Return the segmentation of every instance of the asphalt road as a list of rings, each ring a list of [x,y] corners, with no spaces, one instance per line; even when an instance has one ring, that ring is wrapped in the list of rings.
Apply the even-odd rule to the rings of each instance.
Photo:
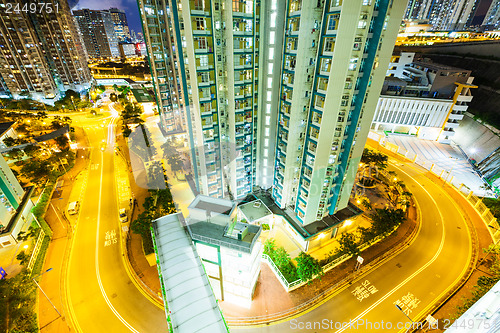
[[[113,160],[114,148],[114,126],[108,126],[113,123],[114,118],[107,118],[103,127],[96,126],[86,129],[92,148],[89,176],[81,206],[70,259],[67,280],[67,291],[70,315],[78,331],[83,332],[166,332],[167,325],[164,311],[149,301],[135,286],[128,275],[124,265],[124,259],[120,243],[120,235]],[[106,145],[102,144],[105,139]]]
[[[425,177],[421,171],[409,164],[391,163],[388,169],[396,171],[400,179],[404,181],[418,202],[422,215],[422,225],[417,237],[410,247],[372,272],[360,277],[348,287],[321,305],[306,314],[278,324],[256,328],[233,328],[232,331],[260,332],[406,332],[405,325],[411,325],[411,320],[424,319],[428,313],[428,308],[447,292],[458,280],[465,271],[472,254],[469,230],[456,203],[451,200],[443,190],[440,183],[435,183]],[[396,303],[400,306],[401,310],[396,307]]]

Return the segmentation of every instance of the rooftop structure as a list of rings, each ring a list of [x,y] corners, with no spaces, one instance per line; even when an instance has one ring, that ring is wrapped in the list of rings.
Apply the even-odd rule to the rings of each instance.
[[[256,285],[260,269],[261,245],[259,238],[261,231],[260,226],[239,221],[237,215],[237,206],[235,202],[228,200],[198,195],[189,206],[189,216],[186,223],[187,228],[202,260],[217,298],[222,300],[249,307]]]
[[[184,219],[181,212],[159,218],[152,223],[152,232],[157,260],[158,273],[161,281],[162,293],[165,303],[165,310],[170,332],[181,333],[203,332],[212,333],[229,332],[210,285],[201,261],[184,227]]]

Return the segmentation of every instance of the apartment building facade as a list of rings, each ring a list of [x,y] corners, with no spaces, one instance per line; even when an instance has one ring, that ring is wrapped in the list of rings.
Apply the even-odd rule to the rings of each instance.
[[[200,193],[207,195],[240,199],[257,188],[272,189],[272,196],[278,206],[291,208],[300,223],[307,224],[347,206],[356,171],[390,59],[396,36],[406,5],[405,1],[371,0],[341,1],[214,0],[173,1],[169,9],[152,0],[142,0],[141,7],[151,64],[154,69],[158,52],[170,60],[172,72],[166,73],[163,82],[170,81],[167,94],[176,97],[181,110],[186,112],[186,128],[190,136],[193,177]],[[158,84],[161,76],[156,74]]]
[[[90,72],[87,67],[87,59],[80,41],[77,30],[67,3],[54,1],[49,1],[54,11],[45,13],[18,11],[7,12],[7,4],[13,5],[6,1],[0,2],[0,6],[4,9],[0,11],[0,78],[2,89],[6,94],[16,98],[25,96],[29,96],[36,99],[55,98],[60,92],[70,89],[80,91],[89,88],[91,79]],[[23,4],[24,0],[17,3]]]

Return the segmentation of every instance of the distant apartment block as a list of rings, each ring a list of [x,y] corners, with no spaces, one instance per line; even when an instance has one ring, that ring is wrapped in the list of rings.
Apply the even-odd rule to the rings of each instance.
[[[372,129],[378,131],[385,131],[415,135],[421,139],[436,140],[443,143],[450,143],[457,127],[468,107],[467,103],[472,101],[471,88],[476,88],[472,83],[471,71],[431,63],[415,61],[409,63],[405,61],[402,67],[394,66],[389,68],[399,75],[386,77],[372,123]],[[400,57],[407,60],[414,58],[412,53],[402,53]]]
[[[48,0],[53,6],[57,3],[59,11],[50,13],[34,13],[22,11],[7,13],[5,9],[8,1],[0,1],[0,87],[5,95],[16,97],[31,97],[37,99],[51,99],[68,89],[79,91],[86,89],[90,86],[91,77],[87,65],[87,60],[82,46],[67,2]]]
[[[136,45],[132,43],[120,43],[119,46],[120,55],[122,58],[135,57],[137,56],[136,51]]]
[[[74,10],[73,14],[78,24],[85,47],[89,58],[116,58],[120,56],[118,45],[118,40],[116,36],[113,20],[109,11],[99,10],[82,9],[80,10]]]
[[[125,11],[117,8],[109,8],[109,12],[114,25],[114,30],[119,42],[130,41],[130,37],[131,39],[129,28]]]

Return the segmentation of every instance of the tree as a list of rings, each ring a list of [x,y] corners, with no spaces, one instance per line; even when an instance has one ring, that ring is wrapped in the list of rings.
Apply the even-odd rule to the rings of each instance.
[[[320,265],[319,261],[305,252],[301,252],[297,258],[295,258],[297,265],[297,273],[299,277],[302,281],[310,283],[315,276],[319,276],[321,278],[324,274]]]
[[[182,170],[183,164],[183,160],[181,159],[179,154],[177,153],[178,154],[168,156],[167,159],[167,161],[171,167],[172,170],[177,177],[177,172]]]
[[[30,273],[24,270],[12,278],[0,280],[0,295],[2,295],[2,299],[0,306],[0,331],[5,332],[16,332],[34,333],[38,332],[38,327],[36,317],[36,313],[34,310],[36,302],[36,287],[33,281],[30,277]]]
[[[382,209],[376,209],[370,216],[373,222],[371,227],[375,235],[380,235],[388,232],[398,225],[405,221],[406,219],[405,213],[400,209],[393,209],[386,208]]]
[[[24,154],[22,150],[17,148],[14,148],[8,152],[8,155],[9,159],[16,160],[21,159]]]
[[[26,253],[24,252],[26,251],[21,251],[16,255],[16,259],[19,260],[19,261],[22,266],[26,266],[28,263],[30,259],[30,255]]]
[[[36,157],[38,156],[41,150],[41,149],[38,145],[30,144],[24,148],[24,152],[27,156],[31,158]]]
[[[357,240],[355,235],[351,233],[344,233],[339,240],[339,246],[338,253],[342,255],[348,255],[355,256],[360,252],[359,248],[359,244]]]
[[[69,140],[67,136],[65,135],[60,135],[54,139],[57,145],[61,151],[70,149],[69,148]]]
[[[3,139],[3,143],[8,147],[12,147],[12,146],[16,145],[17,140],[11,137],[7,136],[7,137]]]
[[[32,224],[28,229],[27,232],[22,231],[18,233],[17,240],[20,242],[28,240],[28,239],[36,237],[38,233],[39,229],[38,227],[34,227]]]

